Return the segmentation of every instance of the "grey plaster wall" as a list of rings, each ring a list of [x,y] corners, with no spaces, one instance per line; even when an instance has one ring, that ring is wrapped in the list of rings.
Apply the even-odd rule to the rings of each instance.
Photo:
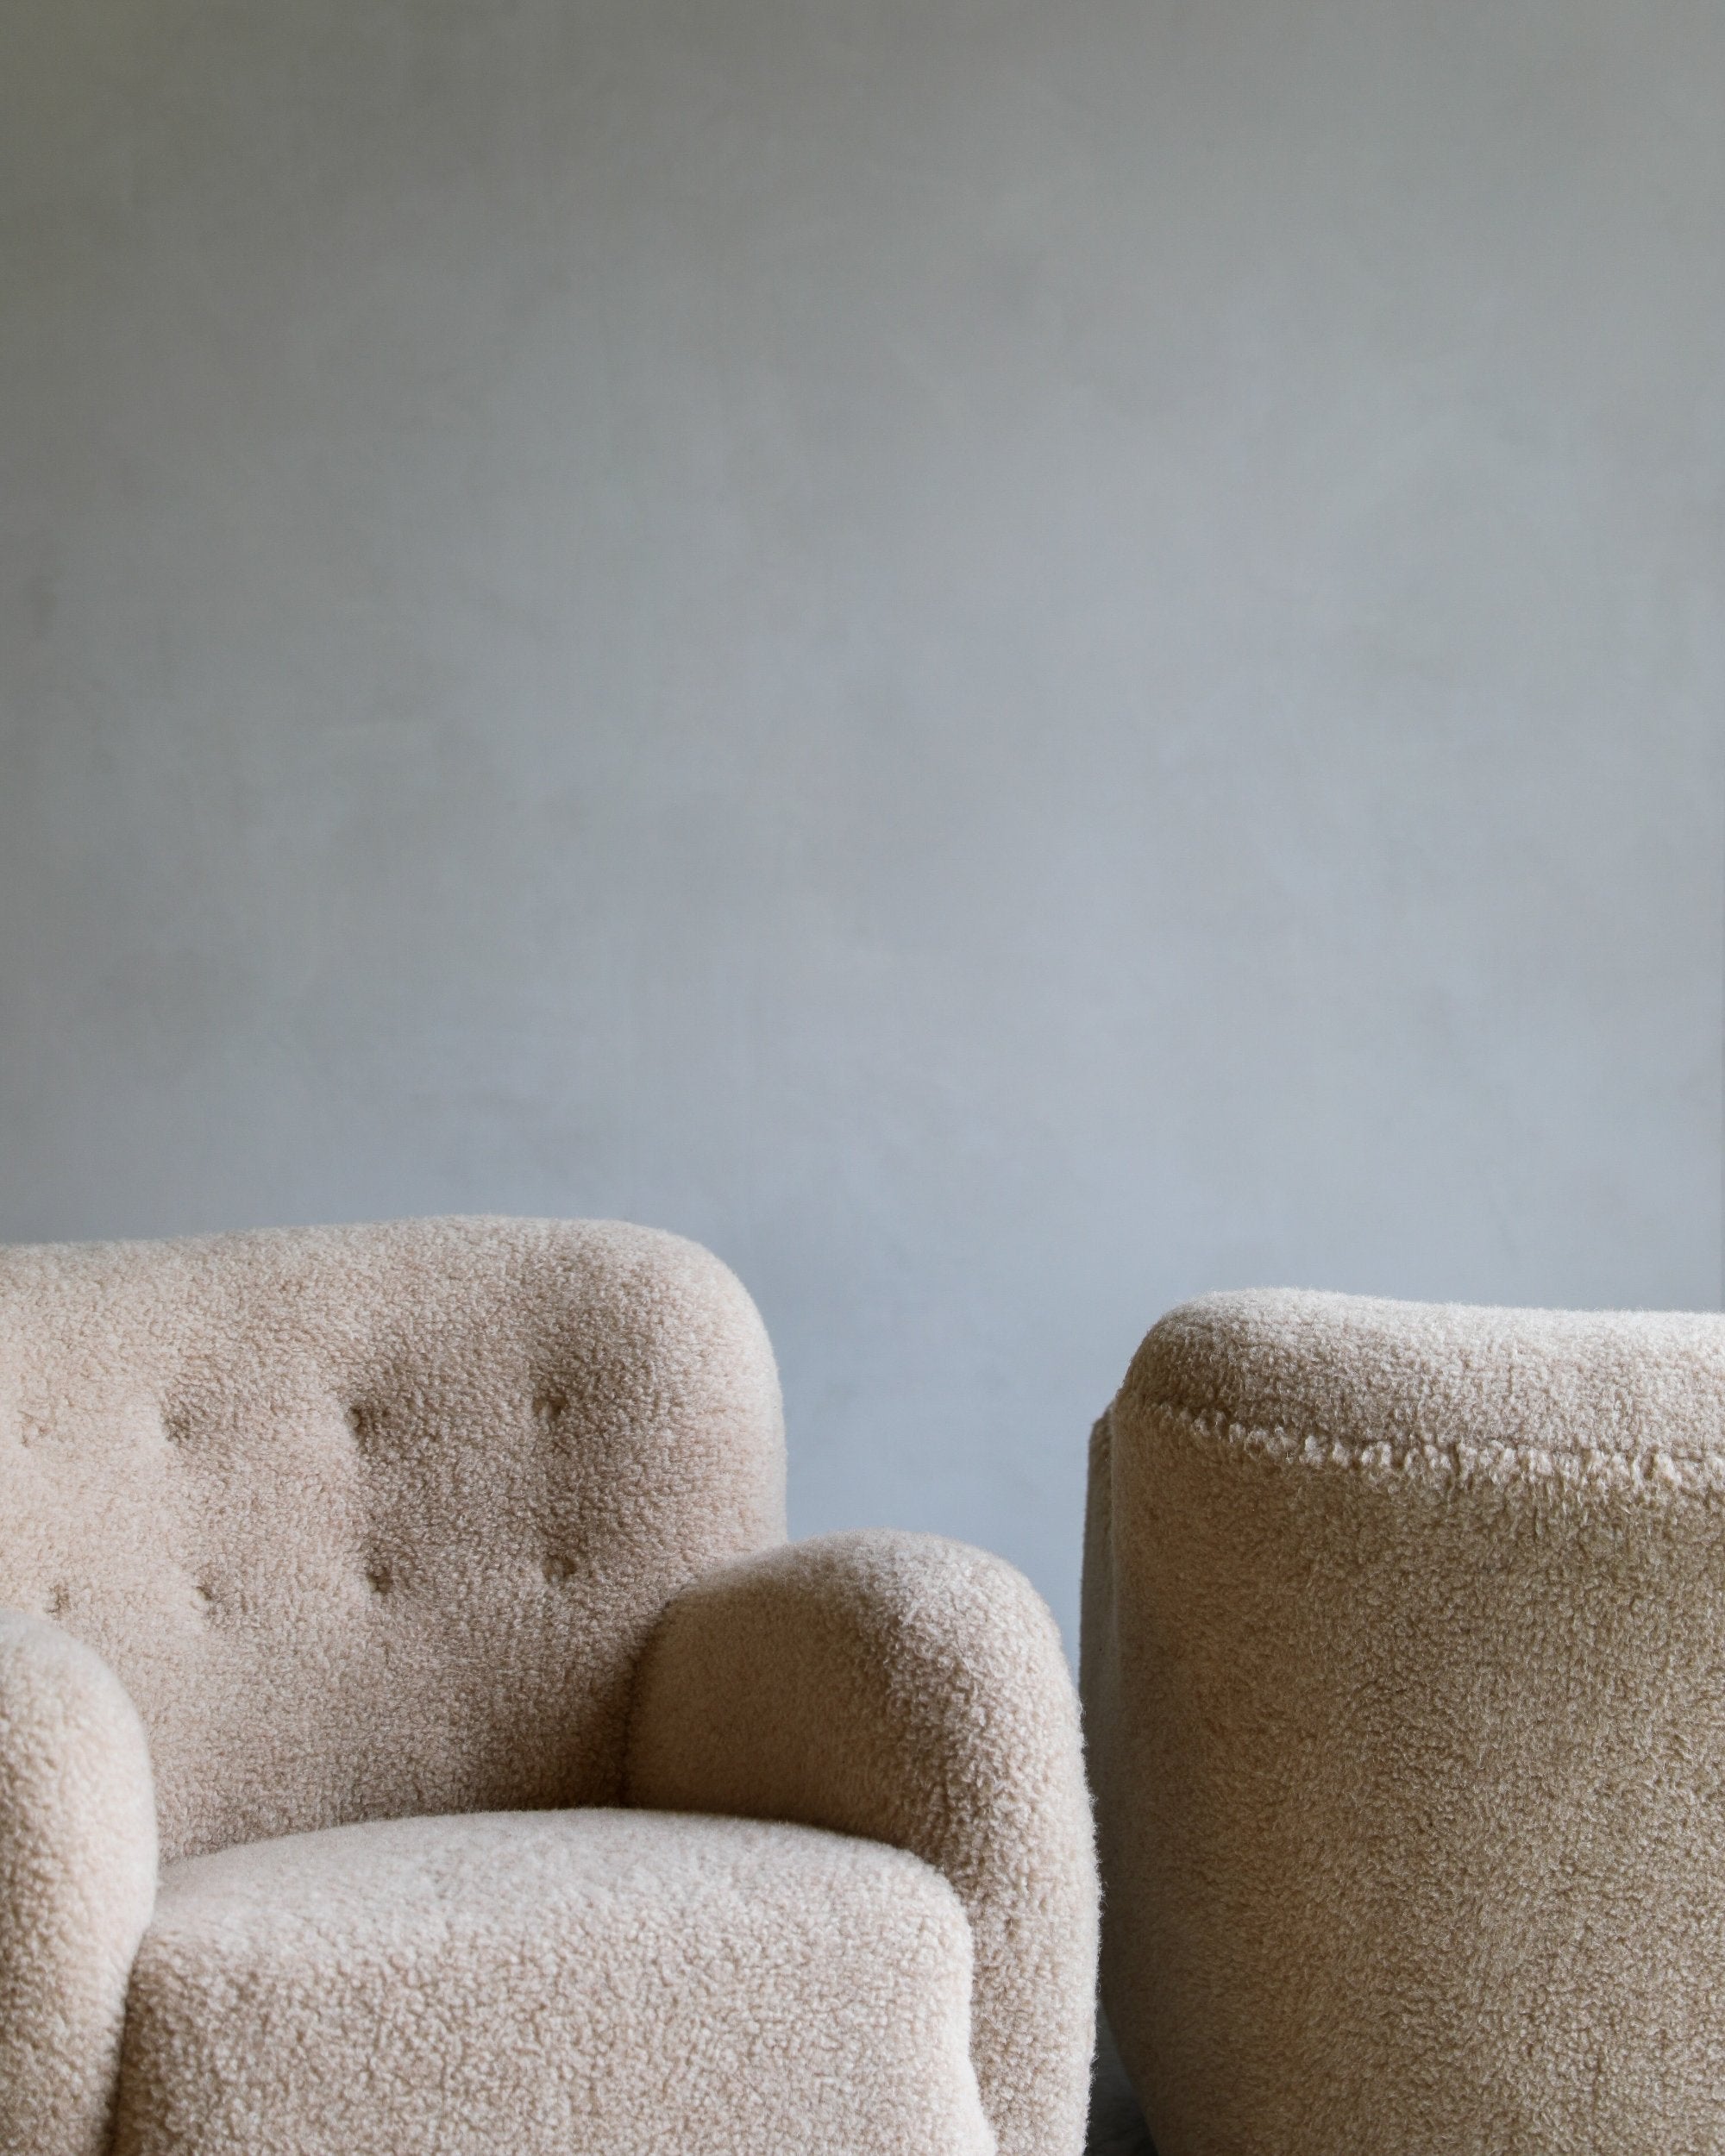
[[[1721,1298],[1722,918],[1725,918],[1725,14],[1697,0],[11,0],[0,80],[0,1237],[78,1237],[463,1208],[622,1213],[693,1232],[734,1262],[768,1313],[788,1387],[797,1527],[894,1520],[971,1536],[1022,1561],[1071,1621],[1085,1427],[1158,1310],[1206,1286],[1277,1281],[1474,1300],[1713,1305]]]

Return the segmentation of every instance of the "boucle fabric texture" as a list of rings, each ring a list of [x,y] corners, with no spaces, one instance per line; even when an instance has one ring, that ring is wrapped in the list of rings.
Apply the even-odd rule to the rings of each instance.
[[[632,1667],[666,1600],[702,1570],[783,1535],[783,1445],[775,1366],[753,1304],[718,1260],[681,1239],[618,1225],[479,1220],[0,1250],[0,1604],[50,1616],[99,1651],[119,1677],[149,1732],[165,1857],[380,1815],[616,1802]]]
[[[657,1632],[640,1674],[629,1756],[628,1793],[638,1803],[799,1821],[913,1850],[953,1883],[969,1918],[975,1959],[971,2053],[1001,2156],[1049,2156],[1081,2148],[1094,2034],[1097,1885],[1076,1702],[1057,1627],[1027,1582],[1000,1558],[936,1538],[872,1532],[817,1538],[719,1570],[683,1591]]]
[[[673,2150],[707,2156],[893,2156],[916,2148],[986,2156],[994,2147],[967,2053],[972,1958],[969,1928],[952,1887],[913,1856],[869,1841],[789,1826],[592,1809],[380,1822],[278,1839],[192,1859],[169,1869],[132,1985],[116,2156],[308,2156],[308,2152],[436,2151],[439,2156],[660,2156]],[[363,2127],[354,2131],[354,2090],[363,2090]]]
[[[116,1678],[96,1654],[50,1622],[0,1609],[0,2149],[7,2156],[97,2156],[106,2148],[127,1992],[134,1957],[151,1916],[156,1891],[157,1831],[147,1742],[136,1714]]]
[[[1095,1894],[1073,1695],[1045,1611],[1007,1567],[932,1538],[866,1535],[764,1559],[768,1618],[746,1564],[782,1543],[784,1457],[776,1372],[754,1306],[718,1261],[681,1239],[616,1224],[473,1219],[0,1252],[0,2156],[102,2156],[117,2108],[120,2149],[376,2156],[682,2146],[1073,2156],[1082,2142]],[[619,1804],[753,1820],[618,1815]],[[699,1586],[711,1575],[712,1639],[701,1644]],[[762,1739],[757,1773],[728,1747]]]
[[[1267,1292],[1205,1297],[1153,1329],[1093,1439],[1082,1664],[1106,1893],[1102,1996],[1162,2156],[1327,2156],[1361,2148],[1495,2156],[1701,2156],[1725,2147],[1725,1320],[1716,1316],[1511,1311]]]

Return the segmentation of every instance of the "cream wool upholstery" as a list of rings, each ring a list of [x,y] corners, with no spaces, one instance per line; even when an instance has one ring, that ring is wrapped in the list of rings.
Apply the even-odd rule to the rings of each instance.
[[[1153,1329],[1093,1439],[1082,1664],[1107,1891],[1102,1997],[1162,2156],[1330,2156],[1364,2149],[1464,2156],[1714,2156],[1725,2144],[1725,1327],[1719,1316],[1565,1314],[1271,1293],[1206,1297]]]
[[[969,1927],[952,1888],[919,1859],[876,1842],[794,1826],[587,1809],[379,1822],[250,1845],[172,1866],[135,1968],[127,2028],[116,2156],[276,2156],[374,2147],[490,2156],[523,2147],[657,2156],[657,2152],[828,2149],[869,2156],[925,2147],[982,2156],[994,2147],[967,2056],[972,1966]],[[857,2060],[867,2058],[868,2103],[857,2104]]]
[[[1002,2151],[1077,2147],[1088,2092],[1097,1948],[1095,1868],[1079,1767],[1074,1714],[1057,1633],[1029,1583],[999,1559],[954,1548],[936,1565],[919,1539],[858,1532],[798,1544],[703,1578],[673,1604],[643,1664],[630,1754],[630,1793],[648,1804],[802,1820],[913,1850],[952,1883],[970,1921],[978,2006],[970,2046]]]
[[[1052,1621],[1010,1567],[937,1538],[872,1532],[783,1546],[783,1444],[775,1371],[753,1305],[717,1260],[680,1239],[618,1225],[480,1219],[0,1251],[0,2156],[448,2156],[678,2149],[927,2156],[1073,2156],[1081,2145],[1095,1946],[1095,1878],[1073,1695]]]

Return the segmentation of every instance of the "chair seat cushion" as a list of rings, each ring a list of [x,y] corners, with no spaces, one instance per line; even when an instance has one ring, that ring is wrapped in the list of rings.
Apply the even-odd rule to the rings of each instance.
[[[880,1844],[800,1827],[677,1814],[588,1809],[386,1821],[283,1838],[191,1859],[168,1869],[128,2002],[116,2156],[757,2156],[825,2150],[862,2156],[985,2156],[994,2147],[969,2059],[971,1939],[953,1890],[919,1858]]]

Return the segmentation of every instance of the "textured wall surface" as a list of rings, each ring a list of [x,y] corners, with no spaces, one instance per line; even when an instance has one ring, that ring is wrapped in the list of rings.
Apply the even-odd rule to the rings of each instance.
[[[0,1238],[87,1236],[472,1208],[630,1215],[710,1241],[755,1289],[785,1366],[796,1526],[928,1525],[1000,1547],[1074,1616],[1085,1431],[1152,1316],[1194,1290],[1258,1282],[1527,1301],[1714,1305],[1721,1297],[1722,918],[1725,918],[1725,16],[1708,0],[17,0],[0,92]]]

